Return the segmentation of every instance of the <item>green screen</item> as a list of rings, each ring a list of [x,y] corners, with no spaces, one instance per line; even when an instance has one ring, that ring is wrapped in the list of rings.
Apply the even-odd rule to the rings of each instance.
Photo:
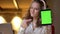
[[[51,10],[44,10],[46,11],[41,11],[41,16],[42,24],[52,24],[51,14]]]

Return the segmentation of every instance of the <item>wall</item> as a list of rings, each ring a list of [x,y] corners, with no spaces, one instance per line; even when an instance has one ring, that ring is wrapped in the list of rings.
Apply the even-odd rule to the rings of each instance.
[[[60,3],[59,5],[60,0],[53,0],[53,10],[55,14],[54,17],[54,22],[55,30],[55,34],[60,34],[60,20],[59,22],[60,18],[60,14],[59,16],[60,12]]]

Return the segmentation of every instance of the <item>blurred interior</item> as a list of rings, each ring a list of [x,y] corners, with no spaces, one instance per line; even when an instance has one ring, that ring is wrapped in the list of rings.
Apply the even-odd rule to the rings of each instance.
[[[32,1],[32,0],[0,0],[0,24],[7,24],[7,23],[10,23],[12,27],[12,30],[14,33],[13,34],[17,34],[18,31],[20,26],[19,25],[21,24],[22,21],[22,19],[25,15],[27,13],[27,11]],[[58,12],[57,11],[59,10],[56,6],[58,6],[58,3],[59,1],[56,0],[45,0],[46,1],[49,8],[52,9],[54,15],[53,16],[55,16],[55,17],[53,17],[53,19],[54,21],[53,21],[53,24],[54,24],[56,30],[55,30],[55,33],[57,33],[57,31],[58,31],[59,34],[59,31],[57,30],[59,27],[57,27],[58,26],[56,22],[58,22],[59,23],[59,21],[56,21],[57,19]],[[56,12],[54,12],[55,10]],[[56,2],[58,2],[56,3]],[[55,9],[55,8],[57,8]],[[54,1],[55,1],[55,2]],[[57,4],[57,5],[56,4]],[[16,23],[15,23],[16,22]]]

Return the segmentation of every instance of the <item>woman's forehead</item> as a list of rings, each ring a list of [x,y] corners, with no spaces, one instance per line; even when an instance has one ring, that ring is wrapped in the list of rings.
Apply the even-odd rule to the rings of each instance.
[[[40,4],[37,2],[33,2],[31,5],[31,7],[40,7]]]

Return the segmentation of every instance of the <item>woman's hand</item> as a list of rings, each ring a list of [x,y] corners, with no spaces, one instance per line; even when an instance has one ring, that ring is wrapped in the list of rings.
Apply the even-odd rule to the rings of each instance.
[[[29,25],[26,24],[28,23],[33,19],[24,19],[22,22],[21,26],[24,28],[25,28]]]

